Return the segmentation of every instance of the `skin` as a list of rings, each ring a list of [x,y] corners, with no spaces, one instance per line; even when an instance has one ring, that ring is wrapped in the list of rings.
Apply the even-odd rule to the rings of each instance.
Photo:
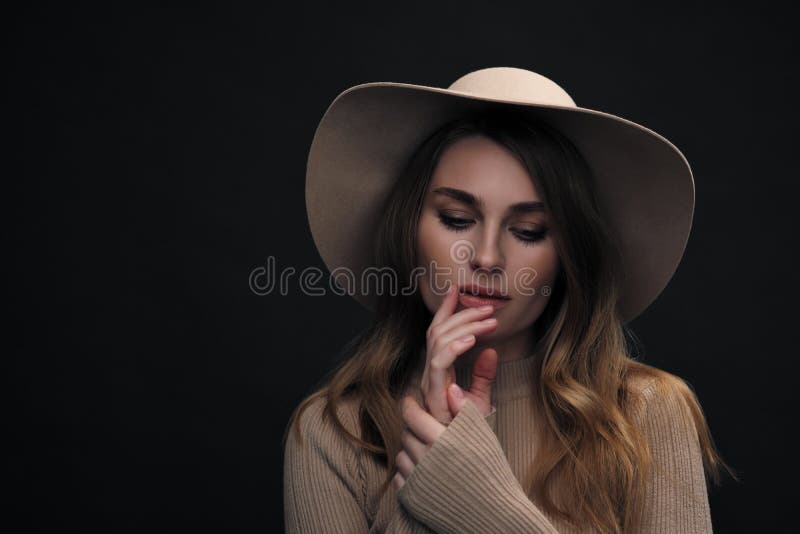
[[[532,327],[547,305],[550,296],[541,292],[543,286],[552,287],[560,269],[553,230],[547,209],[523,212],[511,211],[510,207],[521,202],[544,202],[535,180],[513,153],[485,136],[472,134],[449,145],[442,154],[429,184],[418,226],[417,249],[420,266],[430,270],[432,264],[441,275],[425,277],[420,289],[423,300],[434,316],[427,332],[427,358],[421,386],[425,406],[420,406],[413,397],[407,396],[402,399],[402,415],[407,426],[401,437],[403,448],[397,456],[398,471],[393,480],[395,489],[399,490],[416,465],[469,399],[485,416],[491,411],[491,392],[498,362],[507,362],[529,356],[535,344]],[[505,290],[510,299],[502,309],[467,308],[458,301],[458,292],[445,290],[471,281],[496,290]],[[465,393],[455,383],[455,365],[472,367],[471,391]],[[476,205],[443,193],[444,188],[464,191],[483,201]],[[450,252],[459,242],[466,242],[471,252],[466,260]],[[518,277],[524,272],[535,273],[533,280]],[[442,217],[459,228],[459,232],[443,223]]]

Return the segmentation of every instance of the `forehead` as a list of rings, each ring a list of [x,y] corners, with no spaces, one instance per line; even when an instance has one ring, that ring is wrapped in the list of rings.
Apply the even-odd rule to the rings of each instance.
[[[483,198],[488,206],[502,206],[530,200],[542,200],[534,179],[516,156],[505,147],[482,135],[471,135],[452,142],[442,152],[432,175],[428,191],[441,187],[450,187],[464,190]]]

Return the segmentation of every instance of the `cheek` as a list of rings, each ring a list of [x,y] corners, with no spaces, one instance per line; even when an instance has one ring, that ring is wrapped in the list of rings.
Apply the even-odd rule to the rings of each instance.
[[[418,226],[416,244],[417,266],[424,269],[424,274],[417,279],[420,293],[423,301],[432,314],[438,309],[439,300],[433,293],[430,286],[431,282],[431,265],[435,263],[441,264],[441,232],[435,225],[436,221],[429,217],[422,214]]]
[[[517,297],[521,305],[520,310],[522,315],[527,319],[536,318],[546,306],[549,299],[549,293],[543,294],[543,288],[547,287],[551,290],[561,267],[559,258],[554,246],[548,242],[547,246],[531,247],[531,252],[522,256],[522,260],[514,270],[514,275],[510,281],[512,286],[510,290],[517,293]]]
[[[420,219],[417,238],[417,253],[420,266],[427,267],[431,261],[435,261],[440,265],[447,261],[448,251],[452,238],[449,232],[433,217],[423,215]]]
[[[548,241],[542,244],[526,247],[524,251],[516,257],[513,268],[514,272],[526,272],[535,273],[535,278],[541,283],[545,283],[554,280],[560,268],[560,262],[555,246]]]
[[[560,269],[560,261],[555,247],[551,245],[544,250],[536,266],[540,279],[544,284],[551,285],[555,280]]]

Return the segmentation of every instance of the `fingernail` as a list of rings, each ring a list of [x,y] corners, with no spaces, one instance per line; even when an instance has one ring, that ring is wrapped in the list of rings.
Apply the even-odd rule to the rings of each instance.
[[[493,306],[491,305],[484,305],[479,308],[480,311],[489,311],[493,309]]]
[[[460,339],[460,340],[462,343],[466,343],[470,342],[474,339],[474,335],[470,335]]]
[[[459,386],[455,384],[454,383],[451,387],[453,391],[454,396],[459,399],[463,398],[463,392]]]
[[[492,317],[493,318],[488,318],[484,320],[481,321],[481,323],[486,324],[491,324],[497,321],[497,319]]]

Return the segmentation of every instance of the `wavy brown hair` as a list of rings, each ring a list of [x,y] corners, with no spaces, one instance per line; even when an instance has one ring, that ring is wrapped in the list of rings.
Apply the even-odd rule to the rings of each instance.
[[[496,106],[474,112],[442,126],[420,144],[387,197],[382,221],[375,238],[374,266],[394,269],[400,280],[409,280],[416,265],[417,226],[425,194],[438,158],[448,144],[467,135],[482,134],[510,150],[536,179],[556,228],[556,245],[562,267],[547,306],[533,326],[536,341],[535,404],[545,424],[538,436],[537,457],[530,467],[528,494],[547,512],[573,523],[605,532],[634,531],[641,520],[641,508],[651,464],[648,442],[633,420],[638,401],[631,383],[635,377],[654,378],[661,392],[677,394],[683,399],[697,430],[706,474],[718,484],[722,468],[735,476],[716,450],[698,400],[689,385],[679,377],[638,361],[633,352],[637,341],[618,313],[622,267],[617,237],[601,215],[590,169],[572,142],[546,123]],[[287,431],[293,426],[301,440],[297,420],[314,399],[326,398],[325,413],[347,437],[367,454],[374,454],[388,467],[383,492],[391,482],[404,425],[398,404],[416,370],[432,316],[418,292],[410,295],[380,293],[372,323],[347,349],[350,354],[324,378],[324,384],[301,402],[291,415]],[[336,415],[337,405],[348,397],[358,400],[361,438],[350,433]],[[570,489],[556,499],[556,488]]]

